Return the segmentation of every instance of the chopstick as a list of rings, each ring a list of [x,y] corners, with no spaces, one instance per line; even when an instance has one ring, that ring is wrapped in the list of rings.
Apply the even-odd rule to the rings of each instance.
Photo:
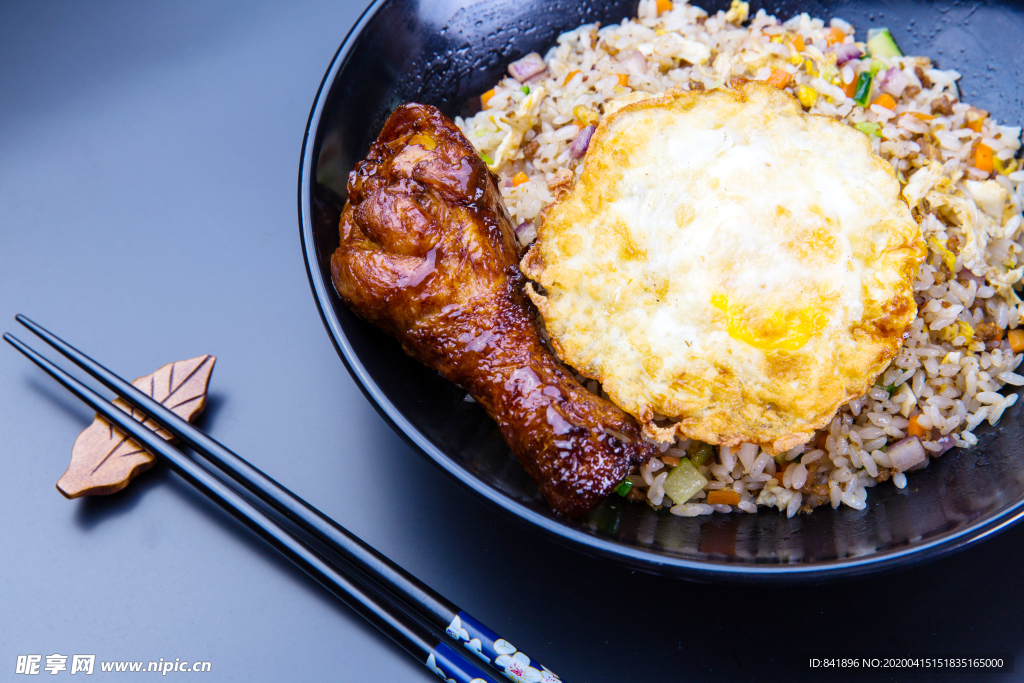
[[[514,672],[507,671],[506,664],[516,669],[533,668],[549,683],[561,680],[536,660],[532,660],[506,640],[360,539],[347,529],[291,492],[222,444],[179,417],[75,347],[19,313],[13,318],[102,384],[116,393],[181,440],[234,480],[258,497],[261,501],[284,515],[351,564],[369,579],[371,584],[383,589],[417,611],[431,626],[444,632],[511,680],[516,680]]]
[[[460,683],[494,683],[492,679],[444,642],[442,638],[419,623],[397,605],[387,601],[357,578],[335,568],[270,516],[166,441],[12,335],[4,333],[4,339],[97,412],[151,452],[163,458],[187,481],[224,508],[419,661],[441,677]],[[18,319],[32,329],[31,321]],[[156,421],[161,421],[154,415],[149,415]]]
[[[412,575],[238,455],[175,414],[99,363],[25,316],[18,313],[16,320],[97,380],[155,421],[264,502],[288,518],[362,572],[372,583],[381,586],[417,612],[433,626],[443,631],[504,675],[516,681],[505,665],[518,669],[536,668],[546,683],[554,683],[560,680],[555,674],[527,656],[482,623]]]

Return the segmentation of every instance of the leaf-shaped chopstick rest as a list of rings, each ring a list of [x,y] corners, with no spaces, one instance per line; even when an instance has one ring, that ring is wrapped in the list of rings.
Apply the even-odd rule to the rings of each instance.
[[[86,495],[107,495],[123,489],[138,474],[153,466],[156,458],[104,420],[97,416],[91,425],[80,434],[73,445],[71,463],[55,486],[68,499]],[[165,365],[151,374],[134,380],[132,384],[190,423],[205,407],[207,388],[216,358],[210,354]],[[118,398],[113,403],[165,439],[173,440],[172,436],[139,411]]]

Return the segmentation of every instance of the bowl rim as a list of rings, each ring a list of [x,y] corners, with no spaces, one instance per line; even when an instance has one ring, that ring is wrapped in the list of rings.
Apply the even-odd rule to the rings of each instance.
[[[804,564],[744,564],[733,561],[695,560],[665,555],[599,537],[571,527],[529,508],[479,479],[459,465],[415,427],[387,397],[371,376],[347,339],[330,302],[329,283],[325,282],[318,266],[313,230],[311,198],[313,171],[313,149],[326,99],[334,82],[363,31],[377,13],[389,0],[375,0],[364,11],[343,40],[328,67],[317,91],[303,136],[298,179],[298,221],[303,257],[311,289],[322,321],[341,359],[365,396],[390,426],[405,440],[455,480],[516,521],[563,545],[595,557],[611,559],[645,572],[706,580],[785,581],[832,579],[907,567],[949,555],[997,533],[1024,519],[1024,497],[1006,508],[982,515],[961,528],[941,533],[925,542],[861,556]]]

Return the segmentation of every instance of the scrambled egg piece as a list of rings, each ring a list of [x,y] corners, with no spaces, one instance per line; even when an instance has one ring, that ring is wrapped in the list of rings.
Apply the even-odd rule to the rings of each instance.
[[[540,106],[546,94],[546,90],[541,86],[534,86],[529,95],[520,102],[516,110],[505,119],[501,119],[504,126],[498,125],[502,128],[507,128],[507,133],[494,153],[492,162],[487,164],[490,171],[497,171],[504,162],[512,158],[519,147],[525,134],[535,123],[539,115]]]
[[[726,21],[739,25],[746,21],[749,15],[749,3],[739,0],[732,0],[729,10],[725,13]]]
[[[911,208],[921,213],[933,213],[961,238],[962,246],[959,251],[963,267],[985,277],[998,293],[1012,305],[1021,301],[1013,286],[1024,278],[1024,266],[1020,265],[1021,246],[1015,242],[1005,243],[1018,237],[1022,222],[1012,220],[1017,213],[1008,191],[996,180],[977,181],[969,180],[960,182],[958,175],[951,178],[944,177],[942,165],[934,161],[912,174],[903,190],[903,196]],[[948,270],[953,271],[956,258],[937,238],[928,237],[933,250],[942,255]]]
[[[544,289],[527,288],[562,359],[586,376],[600,380],[613,401],[642,421],[647,435],[665,440],[677,434],[716,444],[758,443],[773,455],[809,440],[815,429],[828,423],[841,404],[864,393],[897,352],[916,312],[911,283],[926,252],[919,228],[902,200],[892,167],[871,152],[867,136],[829,118],[805,114],[795,98],[761,82],[734,81],[729,89],[670,93],[628,105],[604,119],[593,136],[578,183],[543,214],[538,239],[521,263],[523,271]]]

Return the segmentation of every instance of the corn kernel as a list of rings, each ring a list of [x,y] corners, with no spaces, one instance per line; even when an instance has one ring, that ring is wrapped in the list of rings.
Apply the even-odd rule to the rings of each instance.
[[[800,102],[805,108],[809,109],[815,105],[818,99],[819,93],[815,89],[805,85],[800,85],[797,90],[797,97]]]
[[[596,124],[599,117],[597,113],[591,109],[583,105],[578,105],[573,108],[573,114],[576,120],[583,124],[583,126],[592,125]]]

